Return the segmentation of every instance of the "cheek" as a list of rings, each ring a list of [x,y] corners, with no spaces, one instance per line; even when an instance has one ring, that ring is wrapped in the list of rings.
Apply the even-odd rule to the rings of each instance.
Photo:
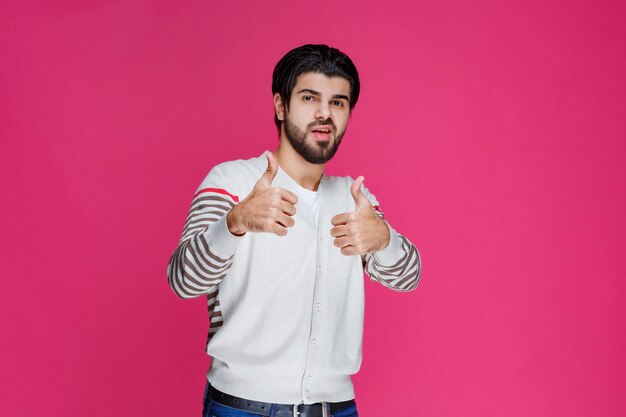
[[[348,115],[344,114],[339,114],[335,120],[336,126],[339,132],[340,131],[344,131],[347,126],[348,120]]]
[[[314,114],[309,114],[311,113],[305,110],[307,109],[299,109],[299,111],[298,112],[294,112],[291,116],[292,121],[298,125],[298,126],[303,127],[307,126],[313,120],[315,120]]]

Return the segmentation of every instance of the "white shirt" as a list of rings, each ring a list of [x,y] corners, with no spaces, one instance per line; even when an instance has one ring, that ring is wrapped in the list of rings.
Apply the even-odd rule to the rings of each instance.
[[[318,226],[319,216],[320,199],[319,192],[310,190],[303,187],[293,180],[292,180],[297,190],[298,202],[300,202],[309,210]]]
[[[398,291],[408,291],[417,287],[422,264],[415,246],[391,228],[391,238],[388,246],[380,252],[361,256],[344,256],[333,244],[331,217],[356,209],[350,190],[353,178],[322,176],[317,193],[302,192],[283,170],[279,169],[272,185],[284,188],[301,196],[294,219],[295,223],[284,237],[269,233],[247,233],[240,237],[230,234],[226,224],[226,213],[239,201],[248,195],[267,167],[267,160],[264,154],[256,158],[226,162],[212,169],[197,191],[179,244],[168,263],[169,285],[179,297],[188,298],[206,294],[211,325],[207,351],[213,358],[207,377],[214,388],[232,395],[258,401],[288,404],[343,401],[354,398],[351,376],[360,369],[364,305],[363,265],[371,279]],[[363,191],[374,207],[379,203],[364,187]]]

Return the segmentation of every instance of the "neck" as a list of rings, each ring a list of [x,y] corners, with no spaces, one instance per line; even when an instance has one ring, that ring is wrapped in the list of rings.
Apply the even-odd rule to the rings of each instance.
[[[279,147],[273,154],[279,166],[295,181],[302,187],[313,191],[317,191],[324,171],[325,164],[312,164],[305,160],[291,145],[289,141],[286,137],[281,137]]]

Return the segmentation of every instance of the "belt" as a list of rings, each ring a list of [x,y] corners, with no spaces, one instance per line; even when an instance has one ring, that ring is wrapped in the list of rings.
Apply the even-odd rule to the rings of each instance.
[[[265,416],[270,416],[273,406],[274,414],[271,416],[280,417],[330,417],[329,410],[331,414],[354,404],[354,400],[339,402],[325,402],[310,404],[275,404],[255,401],[233,396],[222,392],[210,386],[208,392],[208,397],[210,400],[226,406],[248,412],[259,414]]]

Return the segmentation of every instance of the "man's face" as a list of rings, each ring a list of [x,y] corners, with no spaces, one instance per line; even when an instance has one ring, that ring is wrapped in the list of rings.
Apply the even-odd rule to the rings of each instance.
[[[295,150],[307,161],[314,164],[324,164],[335,155],[345,131],[350,113],[349,103],[350,85],[347,79],[339,77],[328,77],[320,73],[308,72],[298,76],[289,104],[289,110],[285,109],[283,124],[285,135]]]

